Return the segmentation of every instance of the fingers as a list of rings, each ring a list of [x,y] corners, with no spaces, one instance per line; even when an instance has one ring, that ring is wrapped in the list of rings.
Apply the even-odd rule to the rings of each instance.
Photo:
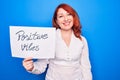
[[[23,61],[25,62],[26,61],[32,60],[32,57],[27,57],[29,58],[25,58]]]
[[[26,70],[31,71],[32,71],[33,67],[34,69],[33,61],[31,57],[27,58],[26,57],[23,61],[23,65]]]

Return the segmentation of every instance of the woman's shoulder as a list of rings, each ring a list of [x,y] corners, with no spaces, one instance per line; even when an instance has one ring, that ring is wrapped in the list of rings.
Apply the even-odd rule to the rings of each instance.
[[[82,35],[81,34],[82,42],[87,43],[87,39]]]
[[[86,40],[85,36],[81,35],[82,40]]]

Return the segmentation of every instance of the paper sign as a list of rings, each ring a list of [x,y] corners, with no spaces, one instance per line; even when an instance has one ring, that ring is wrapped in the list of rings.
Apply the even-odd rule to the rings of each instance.
[[[35,27],[19,26],[10,26],[10,38],[11,48],[12,56],[15,57],[23,58],[30,57],[38,59],[39,58],[54,58],[55,52],[55,38],[56,34],[55,36],[56,31],[55,28],[45,27]]]

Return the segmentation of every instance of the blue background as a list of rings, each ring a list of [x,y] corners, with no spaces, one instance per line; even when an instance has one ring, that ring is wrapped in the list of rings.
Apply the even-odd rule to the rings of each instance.
[[[57,5],[61,3],[66,3],[72,6],[78,13],[79,14],[82,25],[82,27],[83,35],[87,38],[90,52],[90,58],[92,67],[93,79],[94,80],[120,80],[120,36],[119,32],[120,28],[119,21],[120,23],[120,1],[118,0],[0,0],[0,80],[44,80],[45,74],[46,73],[44,73],[40,75],[34,75],[27,72],[25,70],[22,65],[22,61],[23,59],[11,57],[10,43],[9,36],[9,27],[10,25],[21,26],[52,26],[52,19],[53,13]]]

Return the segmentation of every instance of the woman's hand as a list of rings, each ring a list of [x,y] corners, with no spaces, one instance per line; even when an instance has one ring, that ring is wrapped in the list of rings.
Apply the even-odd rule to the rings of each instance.
[[[26,58],[24,59],[22,65],[23,63],[24,68],[28,71],[32,71],[34,67],[32,58],[30,57],[28,58]]]

